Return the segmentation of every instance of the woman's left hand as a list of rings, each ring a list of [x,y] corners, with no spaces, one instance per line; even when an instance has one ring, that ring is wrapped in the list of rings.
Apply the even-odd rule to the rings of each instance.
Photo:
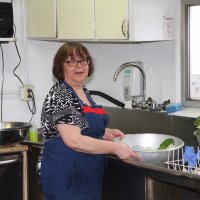
[[[105,135],[104,133],[103,139],[107,140],[112,141],[116,138],[120,138],[120,140],[124,138],[124,133],[118,129],[114,129],[106,128],[105,131]]]

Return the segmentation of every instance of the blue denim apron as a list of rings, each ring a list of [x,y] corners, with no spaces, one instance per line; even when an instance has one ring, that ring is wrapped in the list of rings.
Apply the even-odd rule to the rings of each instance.
[[[106,155],[99,155],[83,153],[75,151],[66,146],[60,137],[56,137],[49,141],[44,144],[44,150],[42,159],[41,170],[41,178],[43,190],[45,194],[45,200],[101,200],[102,180],[104,171],[106,164]],[[89,128],[82,131],[81,133],[94,138],[101,139],[103,135],[108,122],[108,116],[104,112],[102,108],[96,105],[89,107],[85,105],[84,108],[84,112],[89,124]]]

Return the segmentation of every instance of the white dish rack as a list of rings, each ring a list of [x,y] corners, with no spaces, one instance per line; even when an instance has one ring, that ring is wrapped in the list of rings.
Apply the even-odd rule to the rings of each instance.
[[[189,162],[185,161],[184,154],[184,148],[181,148],[177,150],[179,151],[170,150],[168,154],[168,160],[164,163],[167,165],[168,169],[178,170],[178,171],[190,173],[198,175],[200,175],[200,156],[197,157],[195,161],[195,165],[194,163],[192,164]],[[200,151],[200,147],[197,147],[197,153],[199,153]]]

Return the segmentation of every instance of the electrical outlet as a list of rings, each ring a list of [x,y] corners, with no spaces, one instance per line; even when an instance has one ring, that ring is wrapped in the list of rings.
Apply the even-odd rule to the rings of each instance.
[[[33,96],[32,92],[34,87],[33,85],[24,85],[21,89],[21,100],[28,101],[32,101]]]

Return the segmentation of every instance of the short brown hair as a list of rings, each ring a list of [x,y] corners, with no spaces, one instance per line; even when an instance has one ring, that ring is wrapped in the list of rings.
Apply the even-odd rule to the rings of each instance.
[[[93,73],[94,69],[94,65],[93,60],[88,51],[87,48],[80,43],[76,42],[66,42],[60,47],[55,55],[53,63],[53,75],[59,80],[64,80],[64,76],[63,63],[69,57],[73,57],[74,55],[74,53],[82,58],[84,58],[88,59],[89,63],[89,69],[88,76],[89,76]]]

